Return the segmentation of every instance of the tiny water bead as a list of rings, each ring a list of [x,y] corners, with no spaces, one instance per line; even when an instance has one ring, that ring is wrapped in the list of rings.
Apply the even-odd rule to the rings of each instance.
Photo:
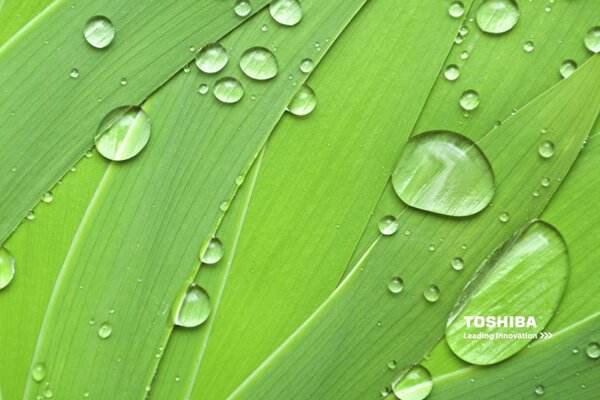
[[[559,70],[562,77],[564,78],[568,78],[577,68],[577,64],[575,61],[571,60],[565,60],[561,65]]]
[[[460,17],[464,15],[465,9],[463,3],[459,1],[456,1],[451,3],[448,9],[448,13],[453,17],[456,18]]]
[[[592,342],[591,344],[590,342],[586,348],[586,354],[587,354],[589,358],[596,359],[600,358],[600,344],[596,342]]]
[[[209,92],[209,86],[206,84],[200,84],[199,89],[198,87],[198,92],[203,95]]]
[[[380,233],[387,236],[392,235],[397,232],[398,226],[398,222],[397,220],[394,216],[390,215],[386,215],[380,219],[378,226]]]
[[[120,84],[121,86],[125,86],[127,83],[127,79],[123,77],[123,78],[120,79]]]
[[[302,6],[298,0],[272,0],[269,7],[270,14],[275,21],[282,25],[288,26],[292,26],[298,24],[302,18]]]
[[[463,259],[459,257],[456,257],[451,260],[451,265],[454,270],[459,271],[463,269],[464,267],[464,263]]]
[[[444,71],[444,76],[447,80],[452,81],[454,81],[459,78],[460,74],[460,70],[458,66],[454,64],[450,64],[452,65],[448,65]]]
[[[432,390],[433,386],[433,381],[430,372],[424,367],[420,365],[414,365],[408,372],[392,385],[392,390],[398,400],[422,400],[428,397]]]
[[[541,180],[541,185],[544,187],[549,187],[551,183],[550,179],[546,177]]]
[[[506,32],[513,28],[519,20],[520,12],[517,3],[513,0],[485,0],[479,7],[476,12],[476,22],[479,28],[484,32],[494,34],[498,34]]]
[[[191,284],[187,289],[176,309],[174,324],[183,327],[195,327],[200,325],[207,320],[211,312],[211,303],[208,294],[196,284]]]
[[[404,147],[392,176],[393,187],[400,199],[409,206],[419,209],[445,215],[458,217],[472,215],[484,209],[490,202],[494,194],[494,176],[491,166],[482,151],[469,139],[456,133],[447,131],[430,131],[412,137]]]
[[[538,395],[543,395],[545,392],[544,386],[540,385],[536,385],[534,389],[534,393]]]
[[[480,101],[478,92],[474,90],[468,90],[463,92],[459,100],[459,104],[464,110],[469,111],[473,110],[478,107]]]
[[[255,47],[245,51],[240,60],[240,67],[244,73],[249,77],[256,80],[266,80],[271,79],[277,75],[278,71],[278,64],[275,55],[269,50],[263,47]]]
[[[531,41],[526,41],[523,47],[526,52],[532,52],[534,49],[534,43]]]
[[[237,15],[241,17],[245,17],[249,15],[252,11],[252,7],[250,1],[246,0],[241,0],[237,1],[234,7],[234,11]]]
[[[69,74],[71,78],[76,79],[80,76],[78,69],[74,68],[72,70],[71,68],[70,74]]]
[[[600,26],[595,26],[589,30],[586,34],[584,38],[584,43],[587,49],[593,53],[600,53]]]
[[[201,71],[210,74],[219,72],[225,67],[229,60],[229,55],[223,46],[218,43],[212,43],[206,45],[200,49],[196,56],[195,61],[196,65]]]
[[[15,260],[12,254],[5,248],[1,246],[0,251],[0,290],[8,286],[12,281],[14,277],[15,273]]]
[[[397,362],[394,360],[390,360],[388,363],[388,369],[393,370],[395,370],[397,367]]]
[[[460,57],[463,61],[464,60],[468,59],[470,54],[469,53],[469,52],[465,50],[466,51],[461,52]]]
[[[309,58],[305,58],[307,59],[303,59],[300,64],[300,68],[301,72],[306,73],[306,74],[312,72],[314,68],[314,62]]]
[[[98,335],[101,339],[105,339],[109,337],[112,333],[112,327],[110,323],[108,322],[103,322],[98,329]]]
[[[31,374],[34,381],[39,383],[45,379],[47,372],[47,370],[45,364],[40,362],[35,364],[32,369]]]
[[[107,159],[115,161],[121,161],[130,159],[141,152],[148,142],[150,136],[151,126],[150,119],[143,109],[137,106],[124,106],[111,111],[101,122],[94,140],[98,152]]]
[[[440,295],[440,291],[437,285],[430,285],[424,290],[423,295],[424,297],[427,301],[432,303],[437,301],[439,299]]]
[[[553,142],[547,140],[542,142],[541,142],[539,146],[538,147],[538,152],[539,154],[542,158],[547,159],[551,158],[555,153],[555,147],[553,143]]]
[[[51,203],[53,200],[53,196],[52,192],[47,192],[42,195],[42,201],[45,203]]]
[[[499,220],[504,223],[508,222],[510,218],[510,216],[508,212],[502,212],[499,216]]]
[[[291,100],[286,110],[297,116],[304,116],[309,114],[315,109],[317,102],[316,94],[308,85],[304,84],[299,89]]]
[[[398,277],[394,277],[389,281],[387,286],[389,291],[393,294],[397,294],[401,292],[402,291],[404,287],[404,283],[402,279]]]
[[[201,257],[201,261],[206,264],[214,264],[221,260],[222,256],[223,258],[224,251],[222,242],[217,237],[213,237],[210,241],[206,249]]]
[[[244,89],[241,83],[237,79],[230,77],[225,77],[217,81],[213,89],[213,93],[218,100],[224,103],[230,104],[238,102],[242,98],[244,94]]]
[[[88,20],[84,29],[84,36],[87,42],[92,46],[99,49],[109,46],[113,40],[115,35],[115,29],[110,19],[104,16],[96,16]]]

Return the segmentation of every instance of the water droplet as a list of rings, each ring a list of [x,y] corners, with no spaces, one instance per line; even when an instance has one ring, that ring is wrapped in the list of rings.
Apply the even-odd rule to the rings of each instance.
[[[541,180],[541,185],[544,187],[549,187],[551,182],[549,178],[546,177]]]
[[[312,72],[314,68],[314,62],[309,58],[305,58],[307,59],[303,59],[300,64],[300,68],[301,72],[306,73],[306,74]]]
[[[403,289],[404,288],[404,284],[402,279],[398,277],[393,277],[388,283],[388,289],[392,294],[396,294],[400,293]]]
[[[49,388],[46,388],[43,393],[44,397],[48,399],[53,397],[53,390]]]
[[[440,295],[440,291],[437,285],[430,285],[424,290],[423,294],[425,298],[428,302],[435,302],[439,299]]]
[[[278,71],[278,64],[275,55],[269,50],[263,47],[254,47],[244,52],[240,60],[239,66],[245,74],[249,77],[256,80],[266,80],[271,79],[277,75]]]
[[[150,120],[146,113],[140,107],[134,106],[124,106],[111,111],[101,122],[94,140],[98,152],[107,159],[115,161],[121,161],[129,159],[139,154],[146,145],[149,139],[151,127]]]
[[[600,26],[595,26],[589,30],[586,34],[584,38],[584,43],[587,49],[593,53],[597,53],[600,52]]]
[[[215,73],[221,71],[229,61],[229,56],[222,45],[218,43],[212,43],[203,47],[198,53],[195,60],[197,66],[202,72],[209,73]]]
[[[396,397],[401,400],[422,400],[428,397],[432,390],[433,386],[432,378],[430,372],[424,367],[420,365],[414,365],[408,372],[392,385],[392,389]]]
[[[221,211],[225,212],[226,211],[229,209],[229,203],[228,201],[224,201],[222,202],[221,202],[219,207]]]
[[[466,51],[461,52],[460,57],[463,60],[465,60],[469,58],[469,52],[465,50]]]
[[[302,17],[302,6],[298,0],[273,0],[270,4],[269,9],[270,13],[274,20],[283,25],[287,26],[291,26],[295,25],[299,23]]]
[[[464,263],[463,259],[459,257],[456,257],[451,260],[451,265],[454,270],[459,271],[463,269],[464,267]]]
[[[465,11],[463,3],[459,1],[456,1],[451,3],[448,9],[449,14],[453,17],[456,18],[460,17],[465,14],[464,13]]]
[[[216,82],[215,87],[214,85],[213,93],[218,100],[224,103],[228,103],[229,104],[238,102],[242,98],[244,94],[244,89],[241,83],[237,79],[230,77],[224,77]]]
[[[533,51],[534,49],[534,45],[533,41],[526,41],[523,47],[525,51],[529,53]]]
[[[70,77],[74,79],[77,79],[79,76],[80,75],[78,69],[74,68],[70,71]]]
[[[390,215],[385,215],[387,216],[382,217],[379,222],[378,227],[381,234],[388,236],[388,235],[392,235],[397,232],[398,227],[398,223],[395,217]]]
[[[545,391],[544,387],[541,385],[536,385],[535,389],[534,390],[535,394],[539,395],[543,395]]]
[[[510,214],[507,212],[502,212],[499,216],[499,220],[504,223],[508,222],[510,218]]]
[[[394,360],[390,360],[388,363],[388,369],[393,370],[395,370],[397,367],[397,362]]]
[[[221,260],[222,256],[223,258],[224,251],[222,242],[217,238],[213,237],[210,241],[206,249],[201,257],[201,261],[206,264],[214,264]]]
[[[534,198],[535,197],[539,197],[540,193],[539,190],[534,190],[532,194]]]
[[[29,211],[26,216],[26,219],[30,221],[33,221],[36,217],[36,215],[34,211]]]
[[[577,64],[575,61],[571,60],[565,60],[561,65],[560,69],[560,73],[563,78],[568,78],[577,68]]]
[[[447,80],[452,81],[453,81],[459,78],[460,74],[460,70],[458,66],[454,64],[450,64],[452,65],[448,65],[444,71],[444,76]]]
[[[476,21],[479,28],[483,31],[488,33],[497,34],[507,32],[515,26],[520,16],[520,14],[518,6],[514,0],[486,0],[478,7],[476,14]]]
[[[538,151],[541,157],[545,159],[551,158],[554,154],[555,152],[555,148],[553,142],[546,140],[539,144]]]
[[[199,93],[203,95],[207,93],[208,93],[209,87],[207,84],[200,84],[198,91]]]
[[[38,383],[44,380],[46,376],[47,372],[47,371],[46,367],[44,363],[36,363],[33,367],[31,372],[33,380]]]
[[[434,252],[436,250],[436,246],[434,244],[430,244],[428,247],[428,249],[430,252]]]
[[[93,47],[101,49],[107,47],[113,41],[115,34],[115,29],[110,19],[104,16],[96,16],[87,21],[84,31],[84,36],[87,42]]]
[[[402,201],[415,208],[440,214],[454,216],[465,216],[472,215],[480,211],[488,205],[494,195],[494,176],[489,162],[475,143],[456,133],[445,131],[431,131],[412,137],[404,147],[392,178],[393,187]]]
[[[86,151],[85,156],[87,158],[91,158],[93,156],[93,152],[91,150],[87,150],[89,151]]]
[[[107,338],[111,335],[112,331],[112,327],[110,323],[108,322],[103,322],[98,329],[98,335],[101,339],[105,339]]]
[[[53,196],[52,192],[47,192],[42,195],[42,201],[45,203],[51,203],[53,200]]]
[[[127,79],[123,77],[123,78],[120,79],[120,82],[121,86],[125,86],[127,83]]]
[[[238,0],[234,7],[235,14],[241,17],[245,17],[249,15],[252,11],[252,7],[250,1],[246,0]]]
[[[464,37],[468,35],[469,31],[468,27],[463,25],[459,28],[459,34]]]
[[[595,342],[589,343],[586,349],[586,353],[590,358],[594,359],[598,359],[600,356],[600,344]]]
[[[463,92],[459,100],[460,105],[464,110],[469,111],[473,110],[478,107],[480,99],[478,93],[474,90],[468,90]]]
[[[268,31],[268,25],[264,24],[261,27],[261,31],[265,32]]]
[[[571,351],[572,351],[573,354],[577,354],[579,353],[579,349],[577,347],[573,347]]]
[[[295,115],[300,116],[304,116],[312,112],[316,106],[317,100],[315,92],[308,85],[304,84],[299,89],[291,100],[286,110]]]
[[[195,284],[191,284],[186,290],[175,310],[175,318],[174,323],[179,326],[186,327],[195,327],[205,322],[208,318],[211,311],[211,303],[208,294],[201,288]]]

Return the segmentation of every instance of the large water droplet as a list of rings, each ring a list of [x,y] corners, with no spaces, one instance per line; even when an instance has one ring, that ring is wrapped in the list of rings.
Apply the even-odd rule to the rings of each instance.
[[[474,90],[468,90],[463,92],[459,100],[459,104],[464,110],[469,111],[473,110],[478,107],[479,103],[479,94]]]
[[[422,400],[428,397],[432,390],[433,386],[432,378],[430,372],[424,367],[420,365],[414,365],[408,372],[392,385],[392,389],[396,397],[401,400]]]
[[[250,1],[246,0],[241,0],[237,1],[234,7],[235,14],[241,17],[245,17],[249,15],[252,11],[252,7]]]
[[[378,226],[380,233],[387,236],[392,235],[396,232],[398,228],[398,224],[397,220],[394,216],[388,215],[386,215],[380,219]]]
[[[115,34],[115,30],[111,20],[103,16],[96,16],[88,20],[84,29],[84,36],[87,42],[92,46],[99,49],[107,47],[113,41]]]
[[[175,313],[175,318],[174,323],[179,326],[186,327],[195,327],[205,322],[209,317],[211,310],[211,303],[208,294],[201,288],[195,284],[191,284],[187,289],[176,308]]]
[[[600,344],[595,342],[589,343],[586,349],[586,353],[589,357],[593,359],[597,359],[600,358]]]
[[[213,93],[218,100],[224,103],[228,103],[229,104],[238,102],[242,98],[244,94],[244,89],[241,83],[237,79],[230,77],[224,77],[216,82],[215,87],[214,85]]]
[[[129,159],[139,154],[146,145],[149,139],[151,126],[149,117],[140,107],[134,106],[120,107],[110,112],[101,122],[94,140],[98,152],[106,158],[115,161],[121,161]]]
[[[6,249],[3,246],[0,250],[0,290],[8,286],[12,281],[14,277],[15,273],[15,260],[11,253]]]
[[[480,211],[488,205],[494,195],[494,177],[491,166],[482,151],[470,140],[456,133],[444,131],[431,131],[412,137],[404,147],[398,163],[392,177],[392,181],[395,191],[403,202],[413,207],[440,214],[454,216],[465,216],[472,215]]]
[[[566,60],[561,64],[560,69],[560,73],[563,78],[568,78],[577,68],[577,64],[575,61],[571,60]]]
[[[38,383],[44,380],[46,376],[47,372],[47,371],[46,367],[44,363],[36,363],[33,367],[31,372],[33,380]]]
[[[222,242],[217,238],[213,237],[210,241],[206,249],[201,257],[201,261],[206,264],[214,264],[221,260],[222,256],[223,258],[224,251]]]
[[[103,322],[98,329],[98,335],[101,339],[105,339],[109,337],[112,333],[112,325],[108,322]]]
[[[245,74],[252,79],[261,80],[267,80],[276,76],[278,72],[278,64],[275,55],[269,50],[263,47],[254,47],[244,52],[240,60],[240,67]]]
[[[456,1],[451,3],[448,9],[449,14],[453,17],[456,18],[461,17],[464,13],[465,11],[463,3],[459,1]]]
[[[202,47],[196,56],[195,62],[197,66],[202,72],[209,73],[215,73],[221,71],[225,66],[228,63],[229,57],[228,53],[222,45],[218,43],[212,43]]]
[[[403,289],[404,288],[404,284],[402,279],[398,277],[393,277],[388,283],[388,289],[391,293],[396,294],[400,293]]]
[[[594,53],[600,53],[600,26],[595,26],[589,30],[586,34],[584,38],[584,43],[588,50]]]
[[[316,106],[317,102],[316,95],[312,88],[307,85],[302,85],[294,96],[291,100],[287,108],[288,111],[293,114],[299,116],[304,116],[312,112]]]
[[[486,0],[478,7],[476,14],[476,20],[477,24],[482,31],[489,33],[497,34],[507,32],[515,26],[520,16],[520,14],[518,6],[514,0]]]
[[[274,20],[283,25],[287,26],[291,26],[295,25],[301,21],[302,15],[302,6],[298,0],[273,0],[270,4],[269,9],[270,13]]]
[[[480,365],[487,365],[499,362],[513,355],[526,346],[548,323],[556,311],[565,289],[568,277],[569,267],[567,247],[562,237],[552,226],[537,220],[518,233],[489,255],[475,273],[474,278],[468,283],[456,304],[449,318],[446,331],[446,339],[450,347],[457,356],[470,363]],[[535,318],[535,324],[530,323],[529,317]],[[507,337],[518,334],[522,336]],[[492,336],[497,340],[489,340]],[[487,321],[490,316],[493,320]]]

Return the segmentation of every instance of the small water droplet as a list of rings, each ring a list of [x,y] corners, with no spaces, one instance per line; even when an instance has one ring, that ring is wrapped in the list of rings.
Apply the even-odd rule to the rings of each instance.
[[[201,261],[206,264],[214,264],[221,260],[222,256],[223,258],[224,251],[222,242],[216,237],[213,237],[210,241],[206,249],[201,257]]]
[[[415,365],[403,376],[398,381],[393,383],[392,389],[396,397],[401,400],[422,400],[428,397],[432,390],[433,386],[432,378],[430,372],[424,367],[420,365]]]
[[[304,116],[312,112],[316,106],[317,100],[315,92],[308,85],[304,84],[299,89],[291,100],[286,110],[295,115],[300,116]]]
[[[464,263],[463,259],[459,257],[456,257],[451,260],[451,265],[454,270],[459,271],[463,269],[464,267]]]
[[[53,397],[53,390],[49,388],[46,388],[43,393],[44,397],[44,398],[49,399]]]
[[[150,135],[151,125],[150,120],[146,113],[140,107],[134,106],[124,106],[111,111],[101,122],[94,140],[97,149],[100,154],[109,160],[118,161],[128,160],[141,152],[148,142]]]
[[[551,12],[552,8],[551,10],[551,6],[547,6],[546,5],[545,10],[547,13]]]
[[[282,25],[288,26],[292,26],[298,24],[302,18],[302,6],[298,0],[274,0],[270,2],[269,10],[271,15],[273,19]]]
[[[53,200],[53,196],[52,192],[47,192],[43,194],[41,200],[45,203],[51,203]]]
[[[208,294],[196,284],[191,284],[186,290],[179,303],[176,305],[174,323],[179,326],[184,327],[195,327],[200,325],[208,319],[211,311],[211,303]]]
[[[453,17],[458,18],[465,14],[464,13],[465,11],[463,3],[459,1],[456,1],[451,3],[448,9],[448,13]]]
[[[502,212],[499,216],[499,220],[504,223],[509,221],[510,217],[510,214],[507,212]]]
[[[209,87],[208,85],[203,83],[204,84],[200,84],[198,91],[199,93],[203,95],[209,92]]]
[[[34,211],[29,211],[26,216],[26,219],[30,221],[33,221],[36,217],[36,215]]]
[[[218,100],[224,103],[230,104],[238,102],[242,98],[244,94],[244,89],[241,83],[237,79],[230,77],[224,77],[216,82],[215,87],[214,85],[213,93]]]
[[[302,60],[300,64],[300,68],[301,72],[305,73],[309,73],[313,71],[314,67],[314,63],[311,58],[306,58]]]
[[[240,60],[239,66],[245,74],[249,77],[256,80],[266,80],[271,79],[277,75],[278,71],[278,64],[275,55],[269,50],[263,47],[255,47],[245,51]]]
[[[394,360],[390,360],[388,363],[388,369],[393,370],[395,370],[397,367],[397,362]]]
[[[224,201],[222,202],[221,202],[219,207],[221,211],[225,212],[226,211],[229,209],[229,203],[228,201]]]
[[[538,148],[538,152],[542,158],[547,159],[551,158],[554,155],[555,151],[555,147],[553,143],[553,142],[547,140],[540,143],[540,144]]]
[[[87,42],[93,47],[101,49],[110,45],[114,38],[115,34],[115,29],[110,19],[104,16],[95,16],[88,20],[84,29],[84,36]]]
[[[47,372],[47,370],[45,364],[40,362],[41,363],[37,363],[33,366],[31,374],[34,381],[39,383],[45,379]]]
[[[468,35],[469,31],[468,27],[463,25],[459,28],[459,34],[464,37]]]
[[[264,24],[261,27],[261,31],[265,32],[268,31],[268,25]]]
[[[74,68],[70,70],[70,77],[74,79],[77,79],[79,76],[80,75],[78,69]]]
[[[534,190],[532,194],[534,198],[535,197],[539,197],[540,193],[539,190]]]
[[[459,78],[460,74],[460,70],[458,66],[454,64],[450,64],[452,65],[448,65],[444,71],[444,76],[447,80],[452,81],[454,81]]]
[[[440,291],[437,285],[430,285],[424,290],[423,294],[426,300],[431,303],[435,302],[439,299],[440,295]]]
[[[560,69],[560,73],[563,78],[568,78],[577,68],[577,64],[575,61],[571,60],[566,60],[561,64]]]
[[[398,227],[398,223],[395,217],[391,215],[386,215],[380,219],[378,226],[380,233],[387,236],[392,235],[397,231]]]
[[[463,60],[465,60],[469,58],[469,52],[465,50],[466,51],[461,52],[460,57]]]
[[[89,151],[86,151],[85,156],[87,158],[91,158],[93,156],[93,152],[91,150],[87,150]]]
[[[543,395],[545,391],[544,387],[541,385],[536,385],[535,389],[534,390],[535,394],[539,395]]]
[[[120,82],[121,86],[125,86],[127,83],[127,79],[123,77],[123,78],[120,79]]]
[[[221,71],[225,67],[229,60],[229,55],[223,46],[218,43],[213,43],[203,46],[196,56],[195,61],[198,68],[203,72],[212,74]]]
[[[589,30],[586,34],[584,38],[584,43],[587,49],[593,53],[600,53],[600,26],[595,26]]]
[[[464,110],[469,111],[473,110],[478,107],[480,99],[479,98],[479,94],[474,90],[468,90],[463,92],[459,100],[460,105]]]
[[[436,246],[434,244],[430,244],[428,247],[428,249],[430,252],[434,252],[436,250]]]
[[[393,277],[388,283],[388,289],[392,294],[396,294],[400,293],[403,289],[404,288],[404,284],[402,279],[398,277]]]
[[[98,335],[101,339],[105,339],[107,338],[111,335],[112,331],[112,327],[110,323],[108,322],[103,322],[98,329]]]
[[[572,351],[573,354],[578,354],[579,352],[579,351],[578,347],[573,347],[571,351]]]
[[[546,177],[541,180],[541,185],[544,187],[549,187],[551,182],[549,178]]]
[[[246,0],[241,0],[237,1],[234,7],[235,14],[241,17],[245,17],[249,15],[252,11],[252,7],[250,1]]]
[[[534,45],[533,41],[526,41],[523,47],[525,51],[529,53],[533,51],[534,49]]]
[[[476,21],[479,28],[484,32],[495,34],[505,33],[514,27],[518,21],[520,14],[517,3],[513,0],[485,0],[479,7],[476,12]]]
[[[586,349],[586,353],[590,358],[594,359],[598,359],[600,356],[600,344],[596,342],[592,342],[587,345]]]

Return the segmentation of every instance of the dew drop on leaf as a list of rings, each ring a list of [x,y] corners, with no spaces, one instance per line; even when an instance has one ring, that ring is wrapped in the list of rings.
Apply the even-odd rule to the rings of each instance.
[[[99,326],[98,331],[98,335],[101,339],[105,339],[109,337],[112,333],[112,327],[110,323],[108,322],[104,322]]]
[[[587,344],[586,350],[586,354],[587,354],[589,358],[596,359],[600,358],[600,344],[595,342],[594,342]]]
[[[440,290],[438,286],[436,285],[430,285],[424,290],[423,295],[428,302],[435,303],[433,302],[439,301],[438,300],[440,296]]]
[[[593,53],[600,53],[600,26],[595,26],[589,30],[586,34],[584,38],[584,43],[587,49]]]
[[[46,388],[43,392],[43,394],[44,398],[49,399],[53,397],[54,393],[52,389],[48,388]]]
[[[553,142],[546,140],[541,143],[538,147],[538,152],[542,158],[547,159],[551,158],[554,155],[555,151],[555,147],[553,143]]]
[[[300,68],[301,72],[305,73],[309,73],[313,71],[314,67],[314,63],[311,58],[306,58],[301,61]]]
[[[224,103],[230,104],[238,102],[242,98],[244,94],[244,89],[241,83],[237,79],[230,77],[224,77],[217,81],[213,89],[213,93],[216,98],[220,101]]]
[[[53,196],[52,192],[47,192],[42,195],[42,201],[45,203],[51,203],[53,200]]]
[[[272,0],[269,7],[270,14],[275,21],[282,25],[288,26],[292,26],[298,24],[302,18],[302,6],[298,0]]]
[[[397,399],[404,400],[422,400],[428,397],[432,390],[433,386],[432,378],[430,372],[424,367],[420,365],[414,365],[408,372],[392,385],[392,389]]]
[[[533,41],[526,41],[523,47],[525,51],[529,53],[533,51],[534,49],[534,45]]]
[[[303,116],[307,115],[313,111],[317,104],[317,100],[315,92],[308,85],[304,84],[299,89],[291,100],[287,108],[288,111],[293,114],[299,116]]]
[[[107,159],[115,161],[121,161],[129,159],[135,156],[141,152],[148,142],[150,136],[151,126],[150,120],[146,113],[139,106],[124,106],[111,111],[101,122],[94,140],[98,152]]]
[[[209,86],[208,85],[203,83],[199,85],[198,92],[203,95],[207,94],[209,90]]]
[[[84,29],[84,36],[87,42],[92,46],[99,49],[109,46],[113,40],[115,35],[115,29],[110,19],[104,16],[95,16],[88,20]]]
[[[499,220],[504,223],[508,222],[510,218],[510,214],[507,212],[502,212],[499,216]]]
[[[46,376],[47,372],[47,370],[45,364],[40,362],[41,363],[36,363],[33,367],[31,372],[33,380],[38,383],[44,380]]]
[[[79,73],[78,69],[74,68],[70,71],[70,74],[69,74],[71,78],[76,79],[79,77]]]
[[[26,215],[26,219],[30,221],[31,221],[35,220],[36,216],[36,215],[34,211],[29,211]]]
[[[568,78],[577,68],[577,64],[575,61],[571,60],[566,60],[561,64],[560,69],[560,73],[563,78]]]
[[[461,135],[447,131],[431,131],[412,137],[405,145],[392,176],[393,187],[401,200],[408,205],[418,209],[451,216],[466,216],[475,214],[485,208],[492,199],[494,192],[494,177],[491,166],[483,153],[473,142]]]
[[[478,107],[480,101],[478,92],[474,90],[468,90],[463,92],[459,100],[459,104],[464,110],[469,111],[473,110]]]
[[[252,11],[252,7],[250,1],[246,0],[241,0],[237,1],[234,7],[235,14],[241,17],[245,17],[249,15]]]
[[[454,64],[451,64],[446,67],[444,71],[444,77],[449,81],[453,81],[459,78],[460,74],[460,70],[458,66]]]
[[[396,232],[398,228],[398,224],[397,220],[394,216],[390,215],[386,215],[379,220],[378,226],[380,233],[387,236],[392,235]]]
[[[14,277],[15,273],[15,260],[13,256],[6,248],[2,247],[0,250],[0,290],[8,286],[12,281]]]
[[[545,390],[543,386],[541,385],[536,385],[536,387],[534,389],[535,394],[539,395],[540,396],[544,394],[545,392]]]
[[[402,279],[398,277],[393,277],[388,283],[388,289],[392,294],[396,294],[400,293],[403,289],[404,288],[404,284]]]
[[[451,3],[448,9],[448,13],[453,17],[456,18],[460,17],[465,14],[464,13],[465,11],[463,3],[459,1],[456,1]]]
[[[208,294],[196,284],[191,284],[186,290],[180,301],[176,306],[174,324],[183,327],[195,327],[200,325],[208,319],[211,311],[211,303]]]
[[[513,0],[485,0],[479,7],[476,12],[476,21],[479,28],[484,32],[495,34],[500,34],[508,31],[514,27],[518,21],[520,14],[517,3]]]
[[[210,241],[206,249],[201,257],[201,261],[206,264],[214,264],[221,260],[222,256],[223,258],[224,251],[222,242],[217,238],[213,237]]]
[[[221,71],[225,67],[229,60],[229,55],[223,46],[218,43],[213,43],[203,46],[196,55],[195,62],[198,68],[203,72],[211,74]]]
[[[454,270],[459,271],[463,269],[464,267],[464,263],[463,259],[459,257],[456,257],[451,260],[451,265]]]
[[[549,187],[551,182],[549,178],[546,177],[541,180],[541,185],[544,187]]]
[[[388,369],[393,370],[395,370],[397,367],[397,362],[394,360],[390,360],[388,363]]]
[[[241,57],[239,65],[243,72],[249,77],[256,80],[266,80],[271,79],[277,75],[278,71],[278,64],[275,55],[269,50],[263,47],[255,47],[245,51]]]

